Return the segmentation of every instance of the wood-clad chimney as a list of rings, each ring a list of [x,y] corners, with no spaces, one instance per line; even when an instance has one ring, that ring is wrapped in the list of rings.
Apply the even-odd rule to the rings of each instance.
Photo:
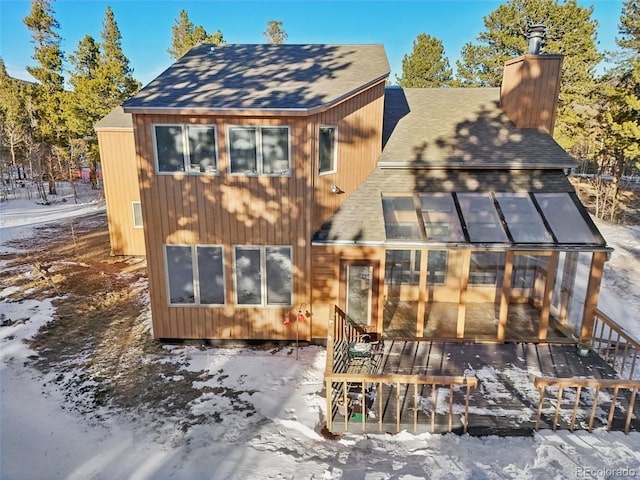
[[[500,97],[501,107],[518,128],[538,128],[552,135],[554,128],[560,84],[563,55],[546,55],[540,54],[541,47],[544,43],[544,37],[546,29],[543,25],[532,25],[529,30],[528,41],[529,39],[528,53],[505,63]]]

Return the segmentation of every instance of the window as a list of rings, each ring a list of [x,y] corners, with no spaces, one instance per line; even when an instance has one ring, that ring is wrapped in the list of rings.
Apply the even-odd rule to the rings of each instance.
[[[231,174],[287,176],[290,172],[290,139],[289,127],[228,127],[230,170]]]
[[[290,246],[235,246],[235,255],[236,304],[240,305],[273,306],[291,306],[292,302],[293,283],[292,250]]]
[[[186,172],[194,174],[200,173],[217,174],[216,138],[215,126],[207,125],[154,125],[156,164],[158,173],[165,173]]]
[[[457,196],[463,217],[466,224],[470,242],[475,243],[488,242],[507,242],[508,238],[502,227],[502,223],[496,210],[494,202],[489,193],[459,193]]]
[[[447,266],[448,252],[444,250],[429,250],[427,260],[427,283],[431,285],[445,285],[446,283]]]
[[[547,230],[541,217],[534,205],[529,193],[494,193],[497,200],[508,228],[514,241],[518,243],[552,243],[553,239]]]
[[[421,254],[421,250],[387,250],[385,258],[385,283],[392,285],[419,285]]]
[[[502,284],[504,270],[505,258],[504,252],[472,252],[469,275],[469,285],[498,286]]]
[[[133,227],[136,228],[143,228],[142,212],[141,207],[141,202],[132,202],[133,223]]]
[[[382,197],[382,203],[386,236],[388,240],[422,240],[422,236],[414,203],[412,196],[398,196],[386,195]]]
[[[448,193],[421,193],[419,196],[425,229],[428,241],[439,242],[460,242],[465,240],[460,221],[452,196]]]
[[[321,126],[319,129],[319,162],[318,160],[320,174],[329,173],[337,172],[337,127],[333,126]]]
[[[165,245],[169,294],[169,303],[173,305],[182,305],[186,304],[199,305],[225,305],[225,289],[223,255],[222,246],[191,245],[187,246]]]

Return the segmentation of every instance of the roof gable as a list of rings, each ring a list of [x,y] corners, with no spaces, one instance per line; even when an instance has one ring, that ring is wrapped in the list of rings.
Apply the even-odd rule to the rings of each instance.
[[[390,68],[382,45],[279,45],[259,44],[243,45],[233,44],[217,45],[206,44],[195,47],[124,104],[125,111],[135,113],[143,110],[156,111],[174,111],[179,110],[202,111],[249,110],[271,111],[279,110],[307,112],[329,106],[365,87],[383,80],[388,76]]]

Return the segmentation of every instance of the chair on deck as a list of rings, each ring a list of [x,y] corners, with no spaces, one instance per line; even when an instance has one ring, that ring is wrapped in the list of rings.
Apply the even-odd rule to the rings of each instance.
[[[382,340],[372,342],[370,334],[362,334],[359,339],[348,343],[348,366],[362,370],[364,367],[368,367],[367,371],[369,374],[372,366],[372,360],[375,356],[383,354],[384,344]]]

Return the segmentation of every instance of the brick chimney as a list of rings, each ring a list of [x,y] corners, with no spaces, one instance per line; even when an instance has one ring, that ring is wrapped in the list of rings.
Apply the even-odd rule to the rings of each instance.
[[[519,128],[538,128],[552,135],[554,128],[559,91],[563,57],[562,55],[540,55],[540,48],[543,43],[546,29],[543,25],[532,25],[529,29],[529,46],[528,53],[505,63],[500,96],[501,107],[510,119]]]

